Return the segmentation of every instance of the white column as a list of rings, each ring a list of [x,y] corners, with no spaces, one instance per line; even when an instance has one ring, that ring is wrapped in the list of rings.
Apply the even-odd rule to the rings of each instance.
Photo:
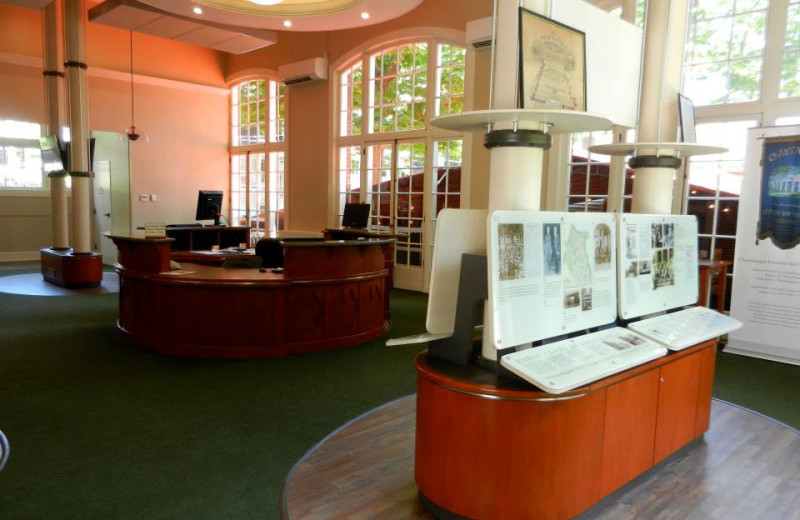
[[[66,67],[69,98],[70,132],[71,136],[70,157],[70,174],[72,178],[72,202],[73,248],[74,253],[91,253],[91,180],[90,176],[88,108],[87,91],[87,67],[85,61],[85,0],[65,0]]]
[[[43,9],[44,80],[46,119],[50,135],[59,135],[63,120],[63,80],[64,74],[62,69],[64,61],[62,43],[63,35],[60,12],[61,6],[60,1],[55,1]],[[51,172],[49,175],[52,227],[53,238],[52,249],[64,250],[69,248],[68,219],[66,179],[66,172]]]
[[[637,142],[674,142],[677,136],[678,117],[677,96],[680,85],[688,4],[687,0],[663,0],[648,3],[645,30],[645,42]],[[674,168],[638,168],[634,180],[632,209],[633,213],[651,213],[670,214],[672,207]],[[641,150],[638,155],[653,155],[657,150]]]

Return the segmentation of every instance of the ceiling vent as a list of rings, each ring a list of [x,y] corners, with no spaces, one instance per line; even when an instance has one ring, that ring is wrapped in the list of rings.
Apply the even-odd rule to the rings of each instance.
[[[466,24],[466,40],[474,49],[482,49],[491,47],[492,43],[492,17],[485,18],[471,21]]]
[[[285,85],[294,85],[327,79],[327,71],[328,63],[326,58],[318,57],[278,67],[280,81]]]

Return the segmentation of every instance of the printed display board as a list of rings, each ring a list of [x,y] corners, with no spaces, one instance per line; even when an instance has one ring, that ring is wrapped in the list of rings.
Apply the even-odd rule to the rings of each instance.
[[[703,307],[694,307],[683,310],[631,323],[628,328],[675,351],[684,349],[710,339],[715,338],[738,329],[742,326],[741,322],[713,310]]]
[[[492,342],[496,348],[503,349],[614,322],[616,318],[615,219],[614,214],[517,211],[494,211],[488,219],[488,241],[489,295],[492,318]]]
[[[619,215],[617,232],[619,237],[618,292],[619,316],[623,319],[629,319],[696,303],[698,299],[698,254],[697,221],[695,216],[626,214]]]
[[[586,335],[516,352],[503,356],[500,361],[502,366],[547,392],[557,394],[573,389],[644,363],[665,355],[668,351],[664,347],[632,331],[619,327],[615,327]]]

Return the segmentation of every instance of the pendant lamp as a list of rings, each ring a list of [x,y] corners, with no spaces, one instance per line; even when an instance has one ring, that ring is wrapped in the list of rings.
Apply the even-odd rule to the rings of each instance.
[[[125,134],[129,142],[149,142],[149,136],[143,131],[135,126],[135,96],[134,91],[133,44],[133,31],[129,31],[130,37],[130,80],[131,102],[131,126],[125,130]]]

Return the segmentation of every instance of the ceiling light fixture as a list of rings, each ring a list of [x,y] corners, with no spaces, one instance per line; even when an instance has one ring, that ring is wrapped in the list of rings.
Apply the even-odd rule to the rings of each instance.
[[[192,10],[194,14],[200,15],[204,12],[202,10],[199,6],[195,6]]]
[[[288,27],[292,27],[292,22],[289,20],[284,20],[283,25],[288,28]]]
[[[264,6],[269,6],[278,4],[283,2],[283,0],[249,0],[251,3]]]
[[[370,14],[369,13],[365,11],[366,12],[362,12],[360,16],[363,20],[367,20],[370,18]]]

